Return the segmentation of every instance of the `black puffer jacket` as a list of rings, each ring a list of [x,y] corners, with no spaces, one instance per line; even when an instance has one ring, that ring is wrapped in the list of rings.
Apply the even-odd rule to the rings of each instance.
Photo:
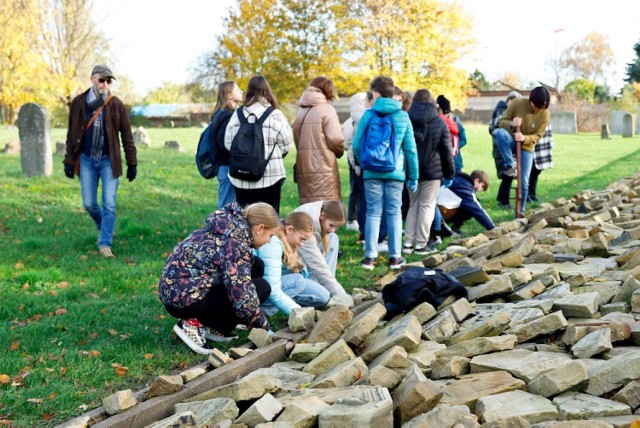
[[[419,180],[422,181],[428,180],[453,179],[455,175],[455,170],[450,133],[446,124],[439,116],[434,104],[426,103],[413,103],[408,112],[410,118],[413,126],[418,154],[419,166]]]

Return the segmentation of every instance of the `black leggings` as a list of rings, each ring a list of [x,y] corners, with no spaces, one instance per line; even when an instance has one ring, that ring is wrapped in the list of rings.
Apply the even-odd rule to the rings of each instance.
[[[237,317],[227,293],[226,288],[223,284],[216,284],[208,293],[203,300],[199,302],[184,308],[176,308],[165,306],[169,314],[176,318],[183,319],[195,318],[206,327],[212,328],[225,335],[229,335],[240,321]],[[262,278],[264,274],[264,261],[255,255],[251,275],[261,304],[267,300],[271,292],[271,288],[268,282]]]

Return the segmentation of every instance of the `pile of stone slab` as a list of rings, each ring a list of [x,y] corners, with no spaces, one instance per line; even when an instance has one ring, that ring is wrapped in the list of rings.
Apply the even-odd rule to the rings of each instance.
[[[384,322],[386,311],[380,299],[367,300],[353,308],[338,304],[320,313],[312,308],[295,309],[288,319],[289,331],[275,336],[289,338],[283,359],[225,384],[191,396],[174,406],[172,415],[150,426],[291,427],[478,427],[627,427],[640,422],[640,221],[640,176],[618,181],[602,192],[584,191],[569,200],[559,200],[531,212],[526,218],[502,223],[494,230],[459,240],[444,251],[425,258],[421,266],[441,269],[460,280],[468,289],[468,299],[449,299],[436,309],[426,301],[405,314]],[[233,355],[217,352],[209,357],[215,373],[235,358],[234,364],[245,358],[234,350]],[[275,346],[269,337],[254,332],[250,337],[259,350]],[[190,387],[177,380],[163,394]],[[381,288],[395,278],[391,275],[378,281]]]

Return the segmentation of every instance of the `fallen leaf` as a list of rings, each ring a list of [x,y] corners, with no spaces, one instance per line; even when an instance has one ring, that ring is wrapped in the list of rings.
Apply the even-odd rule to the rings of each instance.
[[[88,409],[90,407],[86,404],[81,404],[83,405],[78,406],[78,410],[79,409],[84,411]]]
[[[11,343],[10,349],[13,351],[18,350],[20,343],[20,342],[21,341],[17,340]]]
[[[109,329],[108,331],[110,335],[115,336],[119,333],[117,331],[113,329]]]
[[[22,290],[27,290],[29,287],[30,286],[29,283],[24,283],[22,286]]]
[[[0,374],[0,383],[5,384],[9,383],[10,381],[10,377],[8,375],[4,374]]]
[[[43,399],[39,398],[32,398],[27,400],[27,402],[33,403],[36,404],[41,404],[43,401]]]
[[[148,353],[144,355],[145,360],[146,359],[149,359],[153,358],[154,354],[150,353]]]
[[[58,287],[61,288],[65,288],[69,286],[70,285],[69,282],[65,281],[61,281],[60,283],[59,281]]]
[[[42,417],[44,420],[48,421],[52,419],[54,415],[50,414],[46,413],[48,414],[43,414]]]
[[[115,368],[115,371],[118,376],[123,376],[127,373],[128,369],[128,367],[120,366]]]
[[[49,294],[53,296],[57,296],[58,294],[57,290],[49,290]]]
[[[67,310],[66,308],[60,308],[55,310],[55,314],[59,316],[64,314],[68,311]]]
[[[80,258],[80,260],[85,261],[89,258],[88,257],[87,255],[81,255]]]
[[[107,313],[107,309],[106,308],[103,308],[102,310],[101,308],[101,312],[102,314],[106,314]]]
[[[99,337],[99,335],[97,332],[90,335],[92,336],[89,336],[93,339],[95,339]]]
[[[47,400],[51,400],[57,396],[58,394],[57,392],[53,392],[47,396]]]
[[[11,427],[13,421],[12,420],[4,419],[0,419],[0,425],[2,426],[6,426]]]
[[[15,269],[17,270],[24,269],[24,265],[22,261],[18,261],[14,266]]]

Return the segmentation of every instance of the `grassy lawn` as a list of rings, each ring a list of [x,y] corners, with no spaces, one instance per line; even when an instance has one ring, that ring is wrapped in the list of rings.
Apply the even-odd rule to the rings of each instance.
[[[200,177],[194,163],[194,152],[201,129],[149,129],[154,149],[139,150],[138,178],[132,183],[120,180],[117,224],[113,250],[118,259],[103,260],[97,252],[95,227],[82,208],[78,181],[64,178],[61,156],[54,156],[54,175],[49,178],[24,178],[21,173],[19,156],[0,156],[0,323],[0,419],[13,420],[14,426],[51,426],[101,405],[101,399],[118,390],[143,388],[156,376],[206,360],[204,356],[194,354],[172,334],[173,319],[166,314],[157,297],[156,285],[166,257],[175,244],[200,225],[205,217],[216,205],[217,180],[206,181]],[[624,139],[618,135],[607,141],[594,134],[555,135],[554,160],[556,167],[541,174],[538,189],[538,199],[549,201],[559,197],[568,197],[585,188],[601,189],[611,182],[637,172],[640,164],[640,137]],[[495,198],[497,186],[491,151],[491,141],[485,125],[468,124],[468,144],[463,150],[465,170],[485,169],[493,181],[488,192],[479,196],[496,222],[512,218],[512,213],[497,208]],[[355,233],[342,230],[340,234],[344,255],[340,260],[338,278],[347,288],[372,286],[375,279],[388,272],[383,262],[372,273],[359,267],[363,252]],[[289,178],[283,189],[281,215],[297,207],[297,188]],[[183,154],[162,149],[165,140],[178,140],[186,150]],[[343,196],[348,197],[348,170],[345,157],[341,158]],[[0,145],[17,138],[17,130],[0,129]],[[480,226],[472,221],[462,229],[468,234],[481,232]],[[64,140],[65,129],[53,129],[51,141]],[[296,156],[292,153],[286,158],[289,174]],[[284,326],[283,317],[276,317],[276,328]]]

